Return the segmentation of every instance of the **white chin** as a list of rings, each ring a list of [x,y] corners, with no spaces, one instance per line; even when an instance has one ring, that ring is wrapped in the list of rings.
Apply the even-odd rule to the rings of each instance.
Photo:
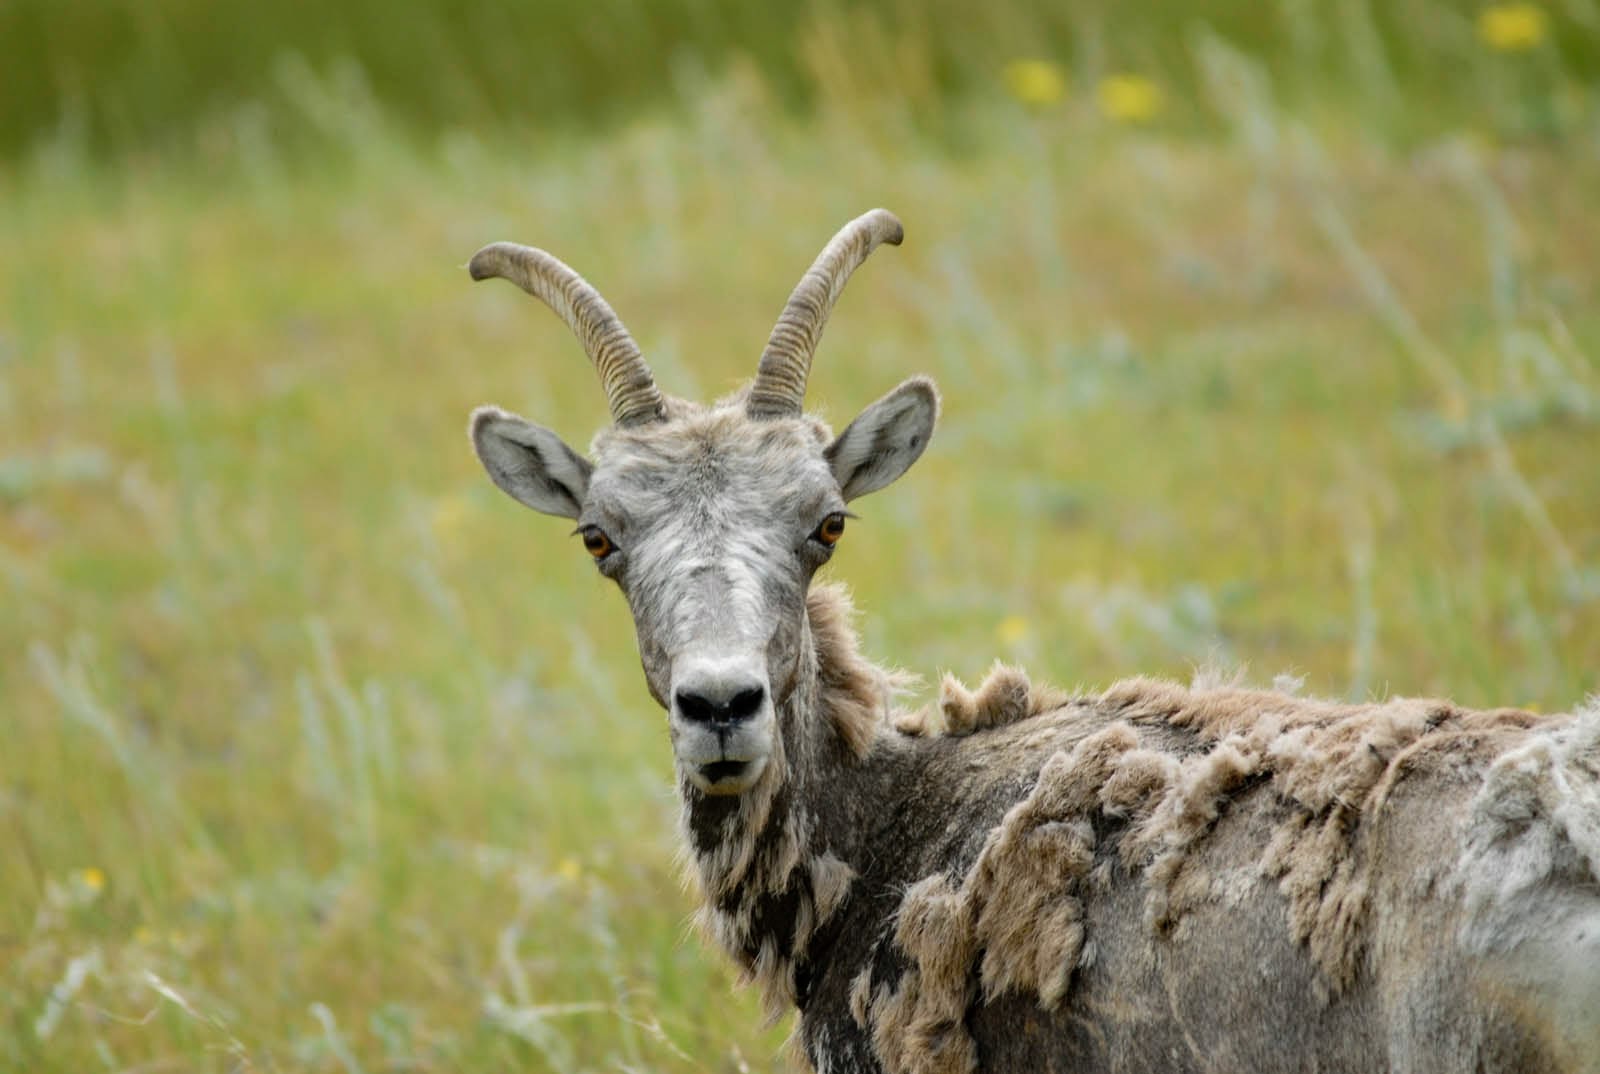
[[[747,761],[720,761],[696,765],[689,764],[683,765],[691,783],[704,794],[711,796],[731,796],[741,794],[750,789],[758,780],[766,767],[767,759],[763,757]]]

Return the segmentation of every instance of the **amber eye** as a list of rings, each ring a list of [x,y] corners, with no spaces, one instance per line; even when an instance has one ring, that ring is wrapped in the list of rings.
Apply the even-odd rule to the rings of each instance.
[[[580,532],[586,550],[597,560],[602,560],[615,551],[615,546],[607,535],[597,527],[591,526],[585,528]]]
[[[813,538],[825,545],[831,547],[837,543],[844,533],[845,527],[845,515],[841,513],[832,513],[825,518],[814,533]]]

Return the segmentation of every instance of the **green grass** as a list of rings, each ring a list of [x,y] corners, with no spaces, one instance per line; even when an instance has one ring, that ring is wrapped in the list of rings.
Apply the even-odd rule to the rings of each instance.
[[[825,102],[803,122],[747,66],[702,87],[682,115],[627,121],[603,141],[512,143],[459,136],[425,150],[350,102],[329,104],[328,123],[352,134],[318,169],[267,155],[221,175],[181,154],[100,169],[42,154],[0,176],[0,890],[0,1068],[11,1070],[737,1070],[782,1067],[781,1038],[686,925],[690,902],[678,885],[666,731],[640,680],[627,610],[559,523],[521,511],[482,477],[463,434],[473,404],[501,402],[583,444],[605,411],[592,371],[557,318],[507,285],[469,285],[462,264],[481,242],[507,237],[553,248],[597,282],[638,336],[667,390],[708,397],[745,378],[790,286],[838,222],[876,203],[900,213],[909,237],[862,269],[829,326],[810,394],[839,423],[910,372],[931,372],[945,389],[945,421],[928,454],[900,484],[866,501],[830,572],[855,587],[871,653],[924,674],[978,675],[998,655],[1069,686],[1220,662],[1300,675],[1320,695],[1447,694],[1464,703],[1569,707],[1600,686],[1600,276],[1600,164],[1592,118],[1555,140],[1504,143],[1467,131],[1402,152],[1385,149],[1336,98],[1287,115],[1266,101],[1260,68],[1215,40],[1194,49],[1211,131],[1109,126],[1081,97],[1037,113],[982,93],[949,106],[954,142],[927,137],[916,101]]]
[[[1115,70],[1161,76],[1169,85],[1177,121],[1204,125],[1207,110],[1191,106],[1206,81],[1193,49],[1197,36],[1215,34],[1269,69],[1281,91],[1301,104],[1358,108],[1369,128],[1403,140],[1432,137],[1465,121],[1523,134],[1553,135],[1569,128],[1600,80],[1600,7],[1595,0],[1561,0],[1544,6],[1546,34],[1534,52],[1486,63],[1474,25],[1483,0],[1157,0],[1109,5],[1103,0],[995,0],[978,6],[959,0],[805,0],[783,4],[714,0],[588,0],[579,11],[555,0],[347,0],[335,5],[250,3],[245,0],[9,0],[0,13],[0,159],[63,146],[96,156],[135,156],[181,149],[204,161],[250,152],[264,142],[316,159],[348,136],[328,109],[330,97],[379,108],[413,139],[425,142],[465,130],[519,140],[616,126],[642,110],[692,109],[707,78],[754,66],[785,109],[810,111],[839,98],[913,102],[918,124],[939,132],[950,103],[995,91],[1003,63],[1031,55],[1065,65],[1080,89]]]

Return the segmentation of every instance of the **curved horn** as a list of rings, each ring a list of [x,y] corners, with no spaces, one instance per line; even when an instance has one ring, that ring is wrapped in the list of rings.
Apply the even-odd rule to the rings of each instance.
[[[474,281],[502,276],[549,305],[578,337],[601,378],[614,422],[620,426],[643,424],[663,419],[665,411],[662,397],[635,341],[597,290],[563,262],[543,250],[502,241],[482,248],[472,258],[468,269]]]
[[[851,274],[881,242],[899,246],[903,238],[902,224],[891,212],[880,208],[867,212],[841,228],[828,243],[794,289],[766,345],[747,401],[747,412],[753,419],[799,415],[802,411],[806,383],[814,351],[833,306]]]

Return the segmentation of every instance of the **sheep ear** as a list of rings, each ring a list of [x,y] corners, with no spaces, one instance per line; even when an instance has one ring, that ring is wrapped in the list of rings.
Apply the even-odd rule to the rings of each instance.
[[[593,465],[570,448],[554,432],[496,407],[484,406],[473,411],[469,432],[477,454],[494,483],[522,504],[542,513],[575,519],[580,515]]]
[[[907,380],[864,410],[826,450],[825,454],[846,501],[877,490],[891,483],[907,470],[924,451],[931,437],[939,409],[939,397],[936,387],[929,378],[918,376]]]

